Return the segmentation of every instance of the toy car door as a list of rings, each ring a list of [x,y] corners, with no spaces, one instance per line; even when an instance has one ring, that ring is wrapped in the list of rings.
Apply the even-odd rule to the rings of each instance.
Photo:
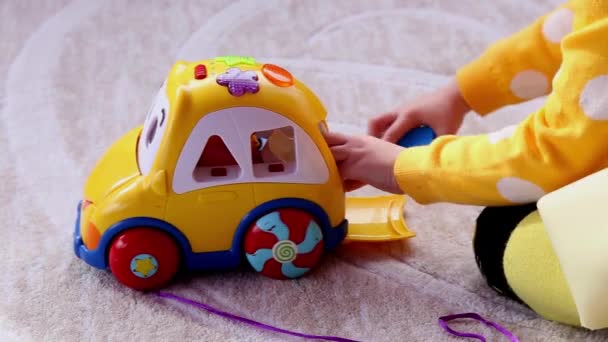
[[[243,141],[248,141],[250,156],[247,162],[252,171],[254,183],[254,197],[257,205],[283,198],[294,198],[307,200],[316,204],[325,211],[333,225],[337,225],[344,220],[344,194],[338,172],[330,172],[328,165],[333,159],[325,159],[312,137],[300,126],[289,118],[278,113],[260,108],[249,108],[241,111],[234,111],[235,124]],[[247,119],[255,116],[255,120]]]
[[[186,236],[190,242],[194,252],[224,251],[230,249],[235,232],[243,216],[253,209],[254,205],[252,185],[252,170],[247,165],[249,154],[234,127],[230,112],[230,108],[207,114],[196,124],[183,147],[175,168],[173,183],[174,195],[170,196],[168,203],[167,219],[178,227]]]

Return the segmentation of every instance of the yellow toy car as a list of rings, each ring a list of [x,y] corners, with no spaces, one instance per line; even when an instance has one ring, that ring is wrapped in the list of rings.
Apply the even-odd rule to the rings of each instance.
[[[371,199],[348,199],[354,210],[349,232],[345,194],[335,161],[321,133],[326,129],[326,111],[316,96],[286,70],[276,65],[257,63],[253,58],[228,56],[195,62],[177,62],[172,68],[149,111],[142,127],[133,129],[113,144],[98,162],[86,182],[83,199],[78,206],[74,240],[75,255],[94,267],[110,270],[120,282],[135,289],[149,290],[166,286],[181,267],[187,270],[223,269],[238,266],[244,258],[258,272],[277,279],[297,278],[309,272],[319,261],[324,251],[332,250],[348,236],[352,240],[381,241],[407,238],[414,235],[406,227],[402,217],[403,197],[393,196]]]

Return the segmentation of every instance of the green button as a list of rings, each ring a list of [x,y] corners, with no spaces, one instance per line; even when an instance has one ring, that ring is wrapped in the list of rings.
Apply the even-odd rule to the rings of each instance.
[[[229,66],[233,66],[241,64],[253,65],[257,64],[256,63],[255,59],[251,57],[241,56],[221,56],[215,58],[215,61],[222,62]]]

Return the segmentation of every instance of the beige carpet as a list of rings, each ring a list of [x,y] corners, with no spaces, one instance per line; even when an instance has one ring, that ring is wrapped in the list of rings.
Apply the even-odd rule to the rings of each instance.
[[[1,0],[0,6],[0,243],[0,340],[37,341],[283,341],[292,339],[252,328],[120,287],[107,272],[95,270],[74,257],[71,240],[75,210],[87,172],[106,147],[122,133],[143,121],[145,111],[166,72],[177,57],[203,58],[227,54],[244,54],[283,65],[316,90],[330,112],[332,127],[349,132],[362,131],[369,116],[443,84],[462,64],[477,56],[489,43],[518,29],[555,5],[556,1],[397,0],[285,1],[128,1],[58,0],[36,1]],[[365,341],[458,341],[440,330],[436,318],[445,314],[474,311],[503,324],[525,341],[602,341],[608,339],[607,332],[592,333],[544,321],[522,306],[503,299],[487,288],[476,268],[471,247],[472,225],[480,208],[440,205],[421,207],[410,201],[407,206],[408,223],[419,235],[411,241],[379,245],[348,245],[327,256],[318,271],[299,281],[274,281],[258,276],[244,268],[233,272],[202,274],[182,279],[168,290],[280,327],[311,333],[337,335]],[[462,134],[489,131],[517,121],[542,102],[535,101],[516,108],[507,108],[487,119],[467,118]],[[458,323],[457,328],[484,332],[490,341],[507,341],[478,323]]]

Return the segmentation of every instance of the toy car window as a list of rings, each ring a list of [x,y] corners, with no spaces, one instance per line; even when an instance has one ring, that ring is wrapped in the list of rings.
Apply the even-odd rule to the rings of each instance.
[[[149,110],[144,123],[142,131],[139,138],[137,149],[137,159],[140,171],[145,175],[149,173],[160,146],[160,143],[167,125],[168,115],[170,111],[169,105],[169,101],[166,94],[166,85],[163,84]]]
[[[278,174],[293,173],[296,169],[296,151],[294,139],[294,129],[290,126],[277,128],[263,131],[258,131],[253,133],[250,138],[251,146],[253,169],[254,176],[257,178],[269,177]]]
[[[193,176],[196,181],[201,182],[211,180],[215,180],[218,178],[229,179],[238,177],[241,171],[240,167],[232,154],[222,139],[222,138],[217,135],[213,135],[207,141],[202,151],[193,173]]]
[[[278,113],[260,108],[243,106],[227,108],[204,114],[194,126],[183,146],[179,157],[176,161],[172,187],[179,194],[200,189],[214,188],[219,190],[218,186],[251,183],[302,184],[324,184],[329,180],[330,172],[323,153],[329,153],[326,147],[323,152],[311,135],[287,117]],[[214,147],[207,151],[207,144]]]

